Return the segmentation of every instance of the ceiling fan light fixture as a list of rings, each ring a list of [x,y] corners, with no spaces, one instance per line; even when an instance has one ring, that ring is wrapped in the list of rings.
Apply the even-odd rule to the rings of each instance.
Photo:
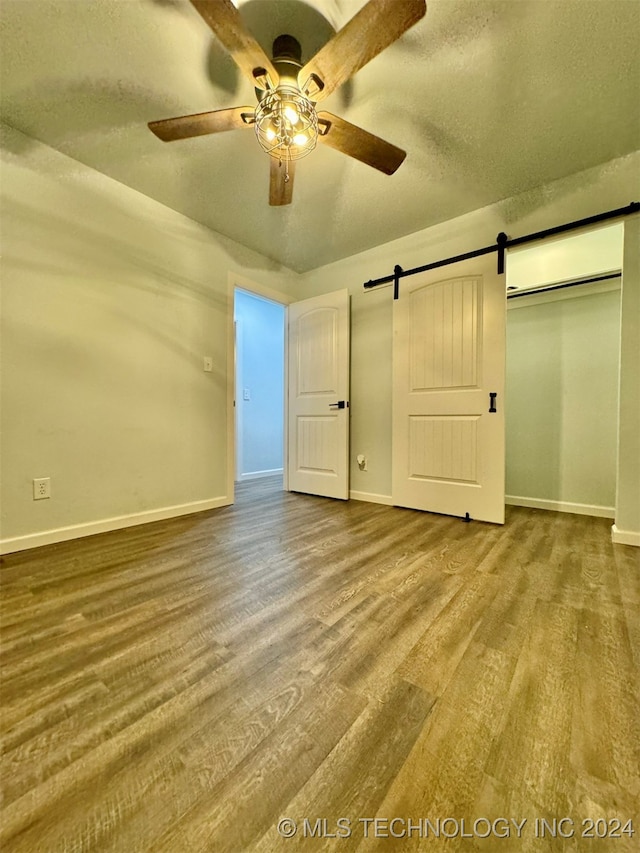
[[[315,148],[318,134],[318,122],[315,106],[297,87],[285,85],[280,85],[275,89],[267,91],[258,104],[255,114],[255,130],[260,146],[270,155],[289,160],[299,159],[307,155]]]
[[[316,112],[316,104],[328,96],[420,20],[426,12],[426,0],[366,0],[357,13],[303,66],[301,45],[293,35],[283,33],[274,40],[271,60],[247,29],[237,8],[238,0],[190,0],[193,5],[255,89],[258,102],[257,109],[246,106],[223,109],[149,122],[148,127],[158,138],[165,142],[254,126],[260,146],[270,157],[269,205],[278,206],[291,204],[295,161],[307,155],[314,149],[319,137],[322,143],[388,175],[393,174],[405,159],[406,152],[363,129],[325,111]]]

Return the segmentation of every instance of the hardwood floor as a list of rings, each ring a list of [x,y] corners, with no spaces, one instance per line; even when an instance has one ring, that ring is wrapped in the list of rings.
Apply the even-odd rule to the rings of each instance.
[[[504,528],[359,502],[338,502],[281,492],[271,479],[240,485],[236,506],[11,555],[2,560],[3,811],[1,849],[7,853],[157,853],[410,850],[627,853],[640,847],[640,718],[637,705],[640,652],[640,566],[638,549],[611,544],[609,520],[509,507]],[[276,824],[285,817],[298,823],[294,838],[280,836]],[[636,837],[622,831],[631,818]]]

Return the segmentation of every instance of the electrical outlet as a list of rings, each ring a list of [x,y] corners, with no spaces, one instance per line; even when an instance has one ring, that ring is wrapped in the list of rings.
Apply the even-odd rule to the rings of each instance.
[[[41,478],[33,479],[33,499],[36,500],[47,499],[51,497],[51,481],[49,477]]]

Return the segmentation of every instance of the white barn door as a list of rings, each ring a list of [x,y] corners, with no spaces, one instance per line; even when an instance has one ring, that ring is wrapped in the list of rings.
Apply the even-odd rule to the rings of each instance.
[[[402,279],[398,299],[394,303],[393,378],[393,468],[392,497],[395,505],[462,517],[504,524],[505,458],[504,419],[504,386],[506,299],[504,277],[496,272],[496,254],[490,254]]]
[[[289,386],[288,425],[288,481],[290,490],[346,500],[349,496],[349,297],[347,289],[291,304],[288,309]]]

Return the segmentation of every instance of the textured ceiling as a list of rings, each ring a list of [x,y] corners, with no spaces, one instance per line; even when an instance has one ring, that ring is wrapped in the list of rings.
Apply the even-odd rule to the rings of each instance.
[[[323,145],[298,164],[292,205],[275,209],[268,205],[268,159],[249,130],[162,144],[146,127],[147,121],[256,102],[253,90],[188,0],[1,0],[1,116],[11,126],[295,270],[306,271],[640,148],[640,3],[635,0],[428,0],[427,16],[323,103],[323,107],[407,150],[406,162],[390,178]],[[304,62],[363,5],[362,0],[246,0],[237,4],[250,30],[270,55],[271,40],[281,32],[291,33],[302,43]]]

